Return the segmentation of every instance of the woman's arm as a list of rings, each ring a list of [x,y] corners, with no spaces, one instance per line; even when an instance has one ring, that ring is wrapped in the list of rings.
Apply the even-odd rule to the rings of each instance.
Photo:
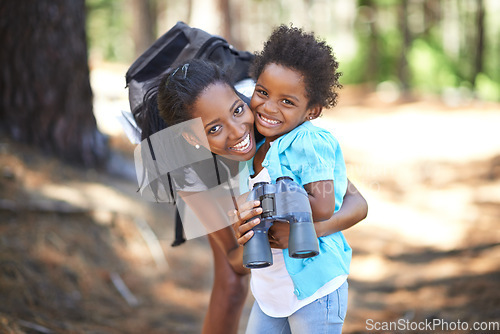
[[[232,226],[226,212],[224,212],[218,207],[214,203],[213,199],[202,196],[193,196],[193,193],[179,191],[178,194],[205,226],[209,230],[217,229],[218,230],[209,234],[215,242],[226,256],[234,271],[240,275],[244,275],[250,272],[247,268],[243,267],[242,260],[242,247],[240,247],[235,236],[235,232]],[[226,227],[220,228],[219,227],[226,225]]]

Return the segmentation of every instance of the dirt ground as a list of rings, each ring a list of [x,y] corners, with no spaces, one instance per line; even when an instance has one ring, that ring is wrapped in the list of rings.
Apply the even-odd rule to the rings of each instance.
[[[366,220],[344,233],[353,249],[349,295],[349,305],[343,333],[444,333],[499,333],[500,313],[500,227],[500,106],[469,100],[453,105],[430,99],[391,104],[379,94],[366,94],[363,90],[347,88],[337,109],[326,113],[317,123],[330,129],[342,144],[350,178],[369,201],[369,214]],[[212,286],[212,258],[206,238],[194,239],[179,247],[171,247],[173,207],[144,201],[137,192],[132,155],[133,147],[114,125],[107,129],[113,149],[113,158],[108,170],[86,170],[66,164],[2,137],[0,145],[0,333],[199,333]],[[94,82],[97,121],[111,124],[112,117],[102,110],[119,110],[123,105],[122,92],[99,90]],[[252,300],[249,295],[240,326],[243,334]],[[419,327],[430,323],[447,323],[449,327]],[[472,330],[477,321],[483,330]]]

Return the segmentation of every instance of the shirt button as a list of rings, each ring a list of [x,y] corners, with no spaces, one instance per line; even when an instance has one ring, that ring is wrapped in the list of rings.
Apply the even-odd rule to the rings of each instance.
[[[297,296],[301,295],[300,294],[299,290],[296,288],[294,290],[294,294]]]

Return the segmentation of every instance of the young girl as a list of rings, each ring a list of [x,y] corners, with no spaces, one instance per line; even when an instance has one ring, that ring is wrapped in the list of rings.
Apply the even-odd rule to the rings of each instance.
[[[312,125],[309,121],[320,116],[323,108],[335,106],[337,98],[336,89],[340,88],[338,64],[329,46],[297,28],[280,26],[272,34],[261,53],[257,54],[252,71],[256,84],[250,105],[255,117],[256,128],[266,139],[258,147],[255,158],[247,163],[250,171],[249,190],[258,181],[274,181],[281,176],[289,176],[304,187],[308,194],[315,222],[329,219],[341,206],[347,186],[345,162],[338,142],[328,131]],[[306,259],[294,259],[288,256],[288,251],[273,249],[273,266],[252,270],[251,289],[256,301],[252,309],[246,333],[340,333],[346,312],[347,300],[347,279],[351,257],[351,249],[341,232],[319,238],[320,255]],[[251,224],[258,224],[258,219]]]

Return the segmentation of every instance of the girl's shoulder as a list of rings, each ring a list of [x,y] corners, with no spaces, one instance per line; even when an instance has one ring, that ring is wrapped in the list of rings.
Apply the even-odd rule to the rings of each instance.
[[[332,133],[328,130],[324,128],[318,126],[309,121],[307,121],[303,123],[297,128],[300,128],[300,132],[303,133],[321,134],[333,137]]]
[[[316,126],[308,121],[303,123],[287,134],[279,138],[279,143],[280,151],[283,152],[286,150],[293,149],[306,150],[325,145],[332,147],[336,147],[338,143],[336,139],[331,132],[323,128]]]

